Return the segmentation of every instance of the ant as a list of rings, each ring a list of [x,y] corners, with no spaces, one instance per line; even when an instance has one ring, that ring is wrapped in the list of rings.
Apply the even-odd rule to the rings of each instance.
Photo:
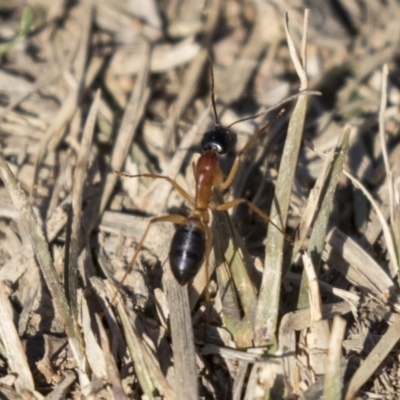
[[[208,276],[208,260],[212,244],[212,233],[209,225],[210,221],[209,211],[225,211],[240,204],[245,203],[266,222],[273,223],[268,216],[255,205],[243,197],[219,204],[215,204],[211,199],[213,189],[224,190],[231,185],[237,173],[243,153],[255,144],[263,132],[269,128],[284,111],[283,108],[273,120],[259,130],[250,138],[245,146],[236,156],[229,173],[225,180],[218,158],[234,148],[237,140],[236,134],[229,129],[234,125],[243,121],[253,119],[266,114],[270,110],[238,120],[226,127],[220,125],[216,107],[214,91],[214,76],[211,62],[210,61],[211,79],[211,98],[215,121],[214,128],[204,133],[201,142],[202,153],[193,169],[195,180],[195,197],[192,196],[170,177],[158,174],[148,174],[130,175],[116,171],[120,176],[131,177],[142,177],[166,180],[194,207],[187,217],[179,214],[173,214],[152,218],[149,222],[138,245],[129,267],[133,266],[143,245],[151,225],[157,222],[169,222],[178,225],[171,242],[169,256],[172,273],[179,284],[183,286],[189,283],[197,274],[204,260],[206,260],[206,272]],[[299,95],[295,95],[286,99],[272,109],[280,108],[281,104],[289,101]],[[284,235],[283,231],[274,224]]]

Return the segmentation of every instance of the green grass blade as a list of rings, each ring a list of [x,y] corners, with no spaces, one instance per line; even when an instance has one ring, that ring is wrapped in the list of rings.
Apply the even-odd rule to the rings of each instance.
[[[22,39],[28,34],[31,29],[34,22],[34,15],[32,9],[29,7],[25,7],[22,15],[20,27],[19,32],[15,37],[8,42],[0,45],[0,57],[6,54]]]
[[[273,339],[276,331],[278,318],[283,259],[285,235],[270,223],[266,248],[266,253],[261,288],[256,308],[255,325],[255,345],[264,345]],[[284,231],[286,222],[291,192],[304,125],[308,101],[308,96],[299,96],[289,123],[287,135],[280,166],[273,205],[271,211],[271,220]],[[295,50],[293,42],[288,31],[287,15],[285,25],[290,53],[301,83],[300,90],[307,90],[307,78],[304,70],[305,60],[304,53],[301,61]],[[302,40],[305,42],[306,32]],[[303,44],[302,49],[306,48]]]
[[[250,258],[246,256],[246,252],[227,212],[215,212],[213,216],[213,224],[216,228],[214,238],[215,260],[216,258],[218,285],[219,285],[224,312],[224,324],[233,336],[237,344],[241,346],[250,346],[253,335],[250,324],[245,325],[240,317],[240,306],[245,316],[244,319],[250,320],[254,310],[254,305],[256,302],[256,292],[248,271]],[[219,203],[223,202],[221,194],[216,193]],[[248,329],[244,329],[247,325]]]
[[[34,21],[34,15],[33,10],[29,7],[25,7],[23,11],[21,21],[19,33],[18,35],[20,38],[26,36],[30,31],[33,25]]]
[[[350,126],[346,126],[339,140],[336,150],[336,157],[333,163],[331,172],[329,177],[328,177],[326,189],[322,199],[320,208],[313,229],[309,244],[308,253],[316,270],[317,275],[318,274],[322,257],[329,220],[332,208],[334,195],[336,190],[338,180],[342,171],[349,140],[351,130]],[[300,291],[298,305],[299,309],[309,308],[308,284],[307,277],[303,274]]]

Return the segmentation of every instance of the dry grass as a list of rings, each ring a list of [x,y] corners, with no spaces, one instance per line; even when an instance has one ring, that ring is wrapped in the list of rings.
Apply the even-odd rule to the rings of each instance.
[[[398,135],[400,95],[398,53],[400,6],[395,2],[335,2],[306,2],[311,14],[305,24],[303,2],[210,1],[206,6],[194,1],[79,1],[69,4],[34,0],[28,3],[5,1],[0,4],[0,144],[0,175],[4,185],[0,189],[0,398],[85,398],[252,399],[305,399],[400,398],[398,278],[400,252]],[[214,212],[212,225],[213,237],[209,304],[205,300],[206,278],[202,269],[189,287],[180,287],[172,276],[167,262],[173,224],[154,223],[132,270],[127,267],[152,216],[187,212],[190,208],[168,182],[158,179],[123,179],[114,170],[130,174],[161,173],[172,178],[192,195],[194,186],[192,164],[197,158],[202,134],[215,123],[210,106],[210,81],[207,63],[208,50],[213,57],[218,114],[223,125],[264,110],[302,89],[322,91],[322,96],[299,96],[272,128],[244,157],[237,175],[224,200],[245,196],[270,215],[275,224],[284,226],[290,241],[270,224],[267,236],[265,224],[242,204],[231,212]],[[236,125],[239,150],[273,114]],[[222,159],[224,171],[228,173],[233,154]],[[285,34],[284,12],[288,11],[290,37]]]

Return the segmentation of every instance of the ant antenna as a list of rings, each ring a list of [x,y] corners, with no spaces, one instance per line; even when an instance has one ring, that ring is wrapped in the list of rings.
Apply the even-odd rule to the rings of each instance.
[[[304,90],[300,92],[290,96],[284,99],[278,103],[273,106],[270,107],[264,111],[257,114],[240,119],[230,124],[227,128],[228,129],[234,125],[240,122],[241,122],[254,119],[266,114],[276,109],[280,108],[285,104],[301,96],[306,94],[311,95],[321,95],[321,92],[309,90]],[[283,113],[279,113],[280,116]]]
[[[234,125],[240,122],[241,122],[254,119],[258,117],[266,114],[265,110],[264,112],[259,113],[251,116],[242,118],[230,124],[227,128],[228,129],[232,127]]]
[[[219,121],[217,112],[216,107],[215,97],[214,86],[214,80],[213,65],[210,52],[209,54],[208,52],[208,61],[210,69],[211,79],[211,99],[214,113],[215,117],[215,121],[216,125],[219,125]]]

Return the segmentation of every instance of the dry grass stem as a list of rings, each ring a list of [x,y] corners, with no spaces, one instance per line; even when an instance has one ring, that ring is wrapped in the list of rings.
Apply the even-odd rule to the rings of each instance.
[[[332,329],[329,343],[329,347],[324,387],[324,399],[337,400],[342,399],[342,394],[343,386],[342,381],[343,377],[342,362],[342,349],[346,326],[346,321],[342,318],[336,315],[333,319]]]
[[[399,69],[400,5],[395,1],[352,2],[220,0],[200,3],[193,0],[167,1],[23,1],[0,1],[0,398],[71,399],[305,399],[400,398],[400,365],[396,345],[399,339],[400,181],[400,96]],[[171,247],[199,264],[198,276],[181,286],[174,277],[170,264]],[[187,226],[178,245],[170,246],[182,226]],[[203,229],[210,255],[203,258]],[[211,172],[204,181],[198,165]]]
[[[9,364],[11,371],[16,374],[15,387],[18,393],[22,393],[25,392],[33,394],[35,386],[32,374],[20,339],[12,318],[13,313],[8,296],[10,291],[4,283],[1,283],[0,292],[0,336]]]
[[[82,346],[82,339],[71,318],[69,307],[55,270],[46,239],[43,234],[42,227],[37,218],[31,205],[28,200],[19,183],[15,178],[8,166],[2,154],[0,154],[0,175],[16,208],[19,212],[19,215],[25,229],[28,233],[32,244],[33,249],[49,289],[54,300],[54,304],[58,314],[65,324],[65,328],[75,357],[81,369],[85,370],[84,352]]]
[[[67,277],[67,292],[72,315],[77,321],[78,315],[77,290],[78,288],[78,258],[81,247],[81,228],[82,224],[81,217],[82,207],[83,189],[86,172],[88,168],[89,157],[94,131],[98,108],[101,92],[98,90],[95,97],[86,122],[82,138],[80,150],[78,156],[74,173],[75,178],[72,190],[72,198],[71,202],[72,208],[71,235],[69,246],[69,257],[67,257],[67,266],[68,270]]]

